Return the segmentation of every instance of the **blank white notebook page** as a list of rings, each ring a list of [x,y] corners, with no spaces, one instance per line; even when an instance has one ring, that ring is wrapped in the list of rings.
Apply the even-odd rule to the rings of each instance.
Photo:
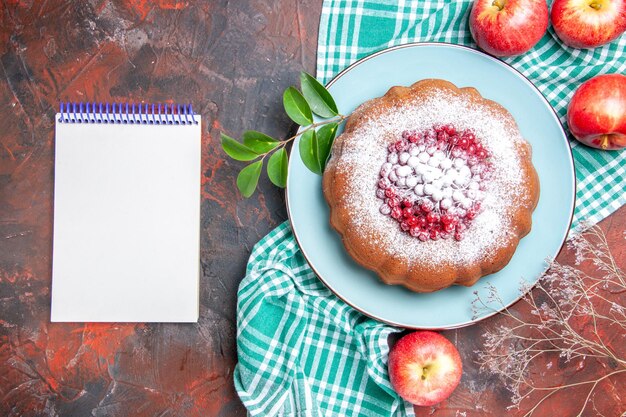
[[[55,181],[51,320],[61,322],[197,322],[198,314],[201,137],[200,116],[194,116],[198,124],[177,125],[63,123],[57,113],[55,144]]]

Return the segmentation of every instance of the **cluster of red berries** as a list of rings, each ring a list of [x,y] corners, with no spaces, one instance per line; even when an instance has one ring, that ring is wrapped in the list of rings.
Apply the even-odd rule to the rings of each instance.
[[[402,139],[389,146],[389,152],[401,152],[407,150],[410,144],[423,145],[434,148],[437,150],[448,150],[453,157],[458,157],[475,163],[469,163],[469,165],[473,165],[489,158],[489,152],[485,149],[480,141],[476,137],[473,132],[466,130],[459,133],[453,125],[448,124],[446,125],[436,125],[432,128],[424,132],[404,131]]]
[[[395,183],[382,173],[378,185],[377,196],[384,201],[381,212],[389,215],[399,223],[401,230],[422,241],[444,239],[452,237],[458,241],[462,240],[467,229],[480,210],[481,204],[478,198],[467,199],[468,195],[472,196],[482,192],[484,186],[482,180],[487,179],[491,174],[490,154],[472,132],[468,130],[460,132],[452,125],[440,125],[422,132],[408,131],[404,132],[401,139],[389,145],[388,153],[398,155],[402,153],[417,156],[424,152],[430,155],[443,153],[448,160],[444,173],[454,159],[461,167],[465,165],[470,169],[464,168],[471,178],[469,192],[467,186],[468,182],[453,183],[450,189],[465,190],[458,200],[455,192],[454,199],[442,200],[436,187],[432,195],[422,193],[425,184],[429,183],[426,179],[421,177],[414,191],[404,179],[402,183]],[[393,161],[399,160],[395,155]],[[435,167],[439,166],[435,161]]]
[[[392,187],[384,191],[387,197],[386,201],[391,210],[390,216],[399,222],[401,230],[422,241],[430,240],[446,239],[453,236],[456,241],[463,240],[465,231],[480,209],[480,202],[475,202],[471,208],[467,210],[463,217],[456,215],[444,210],[439,213],[434,211],[434,204],[428,200],[424,200],[418,203],[407,200],[400,201]]]

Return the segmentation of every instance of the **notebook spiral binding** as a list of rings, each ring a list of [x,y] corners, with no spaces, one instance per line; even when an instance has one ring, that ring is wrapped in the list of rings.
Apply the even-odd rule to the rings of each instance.
[[[61,102],[58,121],[64,123],[92,123],[135,124],[178,125],[185,125],[198,124],[191,104],[139,104],[130,103]]]

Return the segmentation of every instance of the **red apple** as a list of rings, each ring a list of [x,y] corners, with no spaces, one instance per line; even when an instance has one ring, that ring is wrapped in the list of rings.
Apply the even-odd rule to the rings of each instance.
[[[429,331],[417,331],[402,337],[393,347],[389,355],[388,369],[391,383],[397,393],[405,400],[420,406],[430,406],[438,403],[445,399],[452,393],[459,383],[462,375],[462,365],[460,356],[455,346],[444,337],[437,333]]]
[[[614,150],[626,147],[626,76],[619,74],[607,74],[594,77],[581,85],[576,91],[570,103],[567,114],[567,119],[570,131],[578,140],[589,146],[605,150]]]
[[[548,8],[545,0],[475,0],[470,15],[470,29],[473,37],[479,47],[490,54],[497,56],[512,56],[526,52],[536,45],[545,33],[548,26]]]
[[[577,48],[593,48],[610,42],[614,40],[626,31],[626,0],[554,0],[551,11],[551,18],[556,34],[567,45]]]

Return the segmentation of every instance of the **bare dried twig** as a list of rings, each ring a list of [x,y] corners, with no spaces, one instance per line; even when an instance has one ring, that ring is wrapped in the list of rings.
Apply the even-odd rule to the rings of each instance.
[[[512,407],[519,408],[522,401],[535,401],[524,417],[531,417],[543,402],[555,394],[567,389],[588,387],[577,416],[581,416],[587,407],[598,384],[609,378],[626,378],[626,351],[618,352],[613,346],[626,346],[626,274],[617,265],[610,251],[606,237],[599,227],[592,225],[569,240],[569,245],[576,252],[576,266],[563,265],[555,261],[550,262],[549,270],[530,292],[527,284],[523,284],[521,290],[527,293],[520,302],[530,309],[531,317],[521,317],[505,307],[499,314],[507,317],[506,323],[484,334],[485,343],[477,355],[481,370],[493,373],[501,378],[512,393]],[[599,362],[606,371],[597,377],[553,386],[543,386],[530,375],[529,368],[545,355],[556,355],[567,363],[575,359],[584,360],[592,358]],[[489,285],[487,297],[482,298],[477,291],[474,306],[475,313],[502,308],[504,304],[495,287]],[[575,267],[588,261],[595,266],[594,274],[588,274]],[[613,340],[607,340],[610,333]]]

